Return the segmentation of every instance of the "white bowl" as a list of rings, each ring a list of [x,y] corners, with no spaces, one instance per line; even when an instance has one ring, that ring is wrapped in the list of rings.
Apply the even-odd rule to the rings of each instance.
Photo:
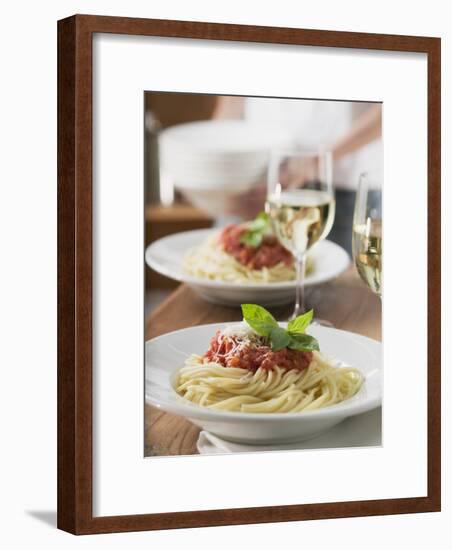
[[[210,324],[180,330],[163,335],[147,342],[145,353],[146,371],[145,390],[147,403],[168,412],[185,417],[199,427],[225,440],[250,444],[261,444],[288,443],[312,438],[330,429],[346,418],[360,414],[380,406],[382,398],[382,344],[367,337],[344,331],[320,326],[311,326],[309,332],[319,340],[321,352],[359,370],[366,376],[363,386],[355,396],[337,405],[318,410],[295,413],[244,413],[216,411],[193,404],[177,394],[174,389],[175,377],[189,355],[193,353],[202,354],[208,349],[210,340],[217,329],[223,329],[230,324]]]
[[[189,249],[198,246],[219,230],[211,229],[204,229],[177,233],[168,236],[158,240],[147,247],[145,257],[147,265],[161,274],[178,281],[186,283],[204,299],[210,302],[233,306],[237,306],[243,303],[258,303],[262,305],[272,306],[287,303],[294,300],[295,292],[295,281],[272,283],[246,284],[229,283],[221,281],[214,281],[188,275],[183,268],[183,257]],[[338,245],[326,240],[318,243],[309,251],[313,262],[313,271],[306,276],[305,281],[306,286],[321,284],[340,275],[348,266],[350,262],[347,252]]]
[[[237,119],[238,120],[210,120],[187,123],[176,125],[162,131],[159,137],[159,144],[162,149],[171,149],[180,154],[190,153],[192,155],[214,155],[217,159],[226,158],[232,155],[253,153],[269,149],[276,146],[283,146],[292,141],[290,134],[272,125]]]
[[[222,197],[235,195],[251,189],[254,184],[266,174],[270,151],[274,148],[286,148],[292,145],[292,137],[287,133],[274,127],[243,120],[216,121],[210,120],[184,124],[170,127],[159,134],[159,161],[162,181],[170,181],[195,205],[211,213],[222,213]],[[219,191],[218,196],[212,191]]]

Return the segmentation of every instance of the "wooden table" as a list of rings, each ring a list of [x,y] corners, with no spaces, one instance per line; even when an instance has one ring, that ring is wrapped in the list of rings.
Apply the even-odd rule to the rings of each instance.
[[[308,305],[313,308],[317,317],[329,320],[335,327],[368,336],[381,341],[381,306],[379,298],[371,293],[357,275],[354,267],[350,267],[342,276],[328,283],[306,289],[306,300]],[[191,326],[216,322],[241,321],[241,309],[211,304],[203,300],[185,285],[180,285],[158,309],[146,321],[146,340],[171,331]],[[165,455],[184,455],[197,454],[196,444],[200,429],[181,417],[161,411],[146,404],[145,409],[145,456]],[[294,305],[269,308],[277,319],[287,319]]]

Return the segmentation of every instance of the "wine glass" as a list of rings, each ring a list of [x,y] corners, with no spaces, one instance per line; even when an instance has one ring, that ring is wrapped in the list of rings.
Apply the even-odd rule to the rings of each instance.
[[[281,244],[293,254],[296,267],[296,291],[294,312],[289,319],[293,319],[305,312],[304,297],[304,285],[305,263],[307,251],[317,242],[327,236],[333,224],[335,213],[335,201],[332,180],[332,152],[312,152],[292,150],[290,151],[273,151],[270,157],[266,208],[275,234]]]
[[[374,293],[381,297],[382,289],[382,211],[381,188],[379,177],[375,173],[367,172],[360,175],[355,204],[353,224],[353,254],[356,267],[361,278]]]

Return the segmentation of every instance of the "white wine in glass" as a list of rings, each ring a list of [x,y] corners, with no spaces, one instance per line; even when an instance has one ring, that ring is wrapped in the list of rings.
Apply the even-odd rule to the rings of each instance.
[[[335,210],[335,202],[332,184],[332,161],[330,152],[312,153],[296,151],[285,152],[275,151],[271,157],[268,182],[268,193],[266,207],[275,234],[281,244],[293,254],[296,266],[296,285],[295,308],[291,319],[305,312],[304,299],[304,277],[306,253],[314,244],[328,235],[334,222]]]
[[[356,267],[361,278],[374,293],[381,297],[382,289],[382,210],[380,186],[375,174],[365,173],[360,176],[355,205],[353,229],[353,254]]]
[[[268,211],[274,231],[281,244],[295,256],[302,255],[318,241],[324,238],[330,231],[334,220],[335,208],[335,199],[326,192],[312,189],[302,189],[285,191],[268,197]]]

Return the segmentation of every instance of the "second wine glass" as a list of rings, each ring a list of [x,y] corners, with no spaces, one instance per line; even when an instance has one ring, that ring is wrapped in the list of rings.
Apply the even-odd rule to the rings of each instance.
[[[268,191],[266,207],[275,234],[281,244],[293,254],[296,267],[296,286],[295,307],[291,319],[305,312],[304,295],[304,278],[306,253],[315,243],[327,236],[331,229],[335,215],[335,202],[332,179],[332,157],[330,152],[275,151],[271,154],[268,177]]]
[[[356,267],[361,278],[374,293],[381,297],[382,289],[382,209],[381,178],[373,172],[367,172],[360,175],[355,205],[353,225],[353,254]]]

